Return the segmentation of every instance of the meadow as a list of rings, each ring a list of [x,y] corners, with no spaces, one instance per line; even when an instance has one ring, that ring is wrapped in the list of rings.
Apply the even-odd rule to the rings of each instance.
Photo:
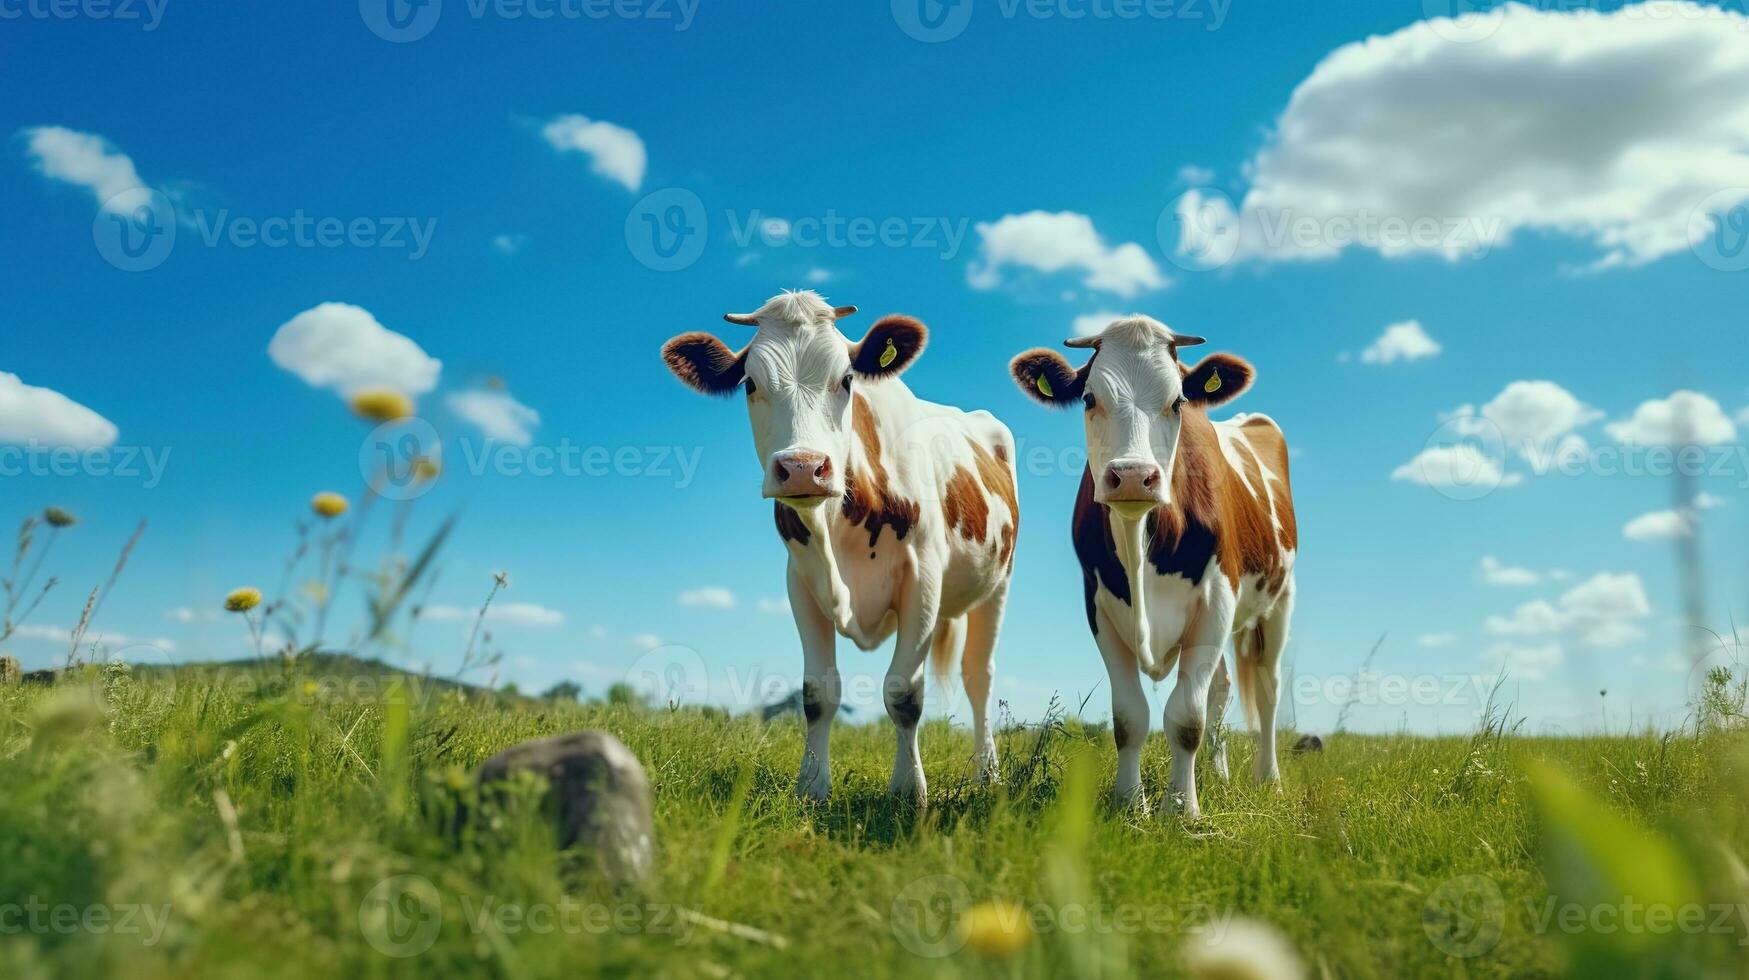
[[[1325,751],[1288,757],[1280,794],[1202,773],[1205,817],[1189,823],[1159,805],[1170,755],[1159,732],[1149,741],[1143,776],[1156,797],[1150,812],[1116,811],[1107,802],[1115,756],[1108,730],[1064,715],[1002,729],[1003,784],[986,788],[972,780],[970,734],[940,721],[927,724],[922,741],[933,793],[924,811],[884,796],[894,731],[884,718],[834,731],[835,786],[827,804],[802,803],[791,792],[803,745],[802,724],[691,708],[528,698],[398,673],[366,660],[308,655],[245,664],[158,670],[94,664],[0,691],[0,975],[10,978],[759,976],[1293,976],[1261,953],[1279,941],[1308,977],[1724,976],[1745,970],[1749,772],[1738,727],[1741,690],[1723,671],[1686,731],[1557,739],[1520,737],[1502,706],[1465,739],[1328,733]],[[654,787],[659,864],[649,882],[629,886],[566,868],[532,806],[512,801],[488,819],[457,824],[477,764],[499,750],[531,737],[592,727],[614,732],[642,759]],[[1249,772],[1250,738],[1232,734],[1233,772]]]

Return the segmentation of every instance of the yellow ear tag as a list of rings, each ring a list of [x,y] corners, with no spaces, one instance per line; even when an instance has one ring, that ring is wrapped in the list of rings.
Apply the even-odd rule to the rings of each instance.
[[[1218,391],[1222,386],[1222,381],[1217,371],[1213,371],[1209,380],[1203,385],[1205,393],[1211,394]]]
[[[884,369],[890,366],[897,358],[898,354],[893,337],[889,337],[886,346],[879,359],[879,366]]]
[[[1054,392],[1046,376],[1039,374],[1036,379],[1035,384],[1038,390],[1047,398],[1054,398]]]

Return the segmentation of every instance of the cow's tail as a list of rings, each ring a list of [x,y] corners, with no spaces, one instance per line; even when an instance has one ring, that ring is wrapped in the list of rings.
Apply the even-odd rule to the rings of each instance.
[[[1235,685],[1244,716],[1250,728],[1257,731],[1260,727],[1259,717],[1256,705],[1255,688],[1260,661],[1264,647],[1263,625],[1259,623],[1247,635],[1235,636],[1234,648]]]
[[[931,652],[931,661],[933,673],[938,684],[945,685],[949,679],[953,668],[962,655],[966,636],[966,619],[964,615],[942,621],[938,624]]]

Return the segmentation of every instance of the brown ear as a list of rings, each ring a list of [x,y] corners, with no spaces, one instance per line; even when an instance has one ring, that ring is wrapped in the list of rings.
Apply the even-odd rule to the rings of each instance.
[[[1046,348],[1036,348],[1019,354],[1011,361],[1010,370],[1017,384],[1026,395],[1050,407],[1064,407],[1072,404],[1082,398],[1091,358],[1078,372],[1061,354]]]
[[[1215,353],[1204,358],[1195,367],[1184,369],[1183,394],[1190,403],[1207,408],[1217,407],[1234,399],[1247,390],[1254,380],[1255,370],[1247,361],[1227,353]]]
[[[870,378],[896,376],[921,354],[927,342],[927,328],[919,321],[909,316],[891,315],[881,319],[869,331],[862,341],[851,347],[851,367],[859,375]]]
[[[695,390],[706,395],[723,396],[730,394],[739,386],[744,376],[744,361],[742,355],[730,350],[722,341],[709,333],[695,332],[678,336],[665,343],[661,354],[670,371],[680,380]]]

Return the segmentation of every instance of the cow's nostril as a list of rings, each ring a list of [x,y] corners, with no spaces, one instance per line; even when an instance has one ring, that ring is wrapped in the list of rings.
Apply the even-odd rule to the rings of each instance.
[[[1143,481],[1144,488],[1150,489],[1159,483],[1160,473],[1157,468],[1149,474]]]
[[[773,464],[774,475],[780,484],[787,482],[789,477],[789,473],[780,460]]]
[[[1108,470],[1106,480],[1108,487],[1113,490],[1119,489],[1121,485],[1121,479],[1115,470]]]
[[[829,459],[824,459],[814,471],[814,476],[818,479],[824,480],[829,478],[832,472],[831,464]]]

